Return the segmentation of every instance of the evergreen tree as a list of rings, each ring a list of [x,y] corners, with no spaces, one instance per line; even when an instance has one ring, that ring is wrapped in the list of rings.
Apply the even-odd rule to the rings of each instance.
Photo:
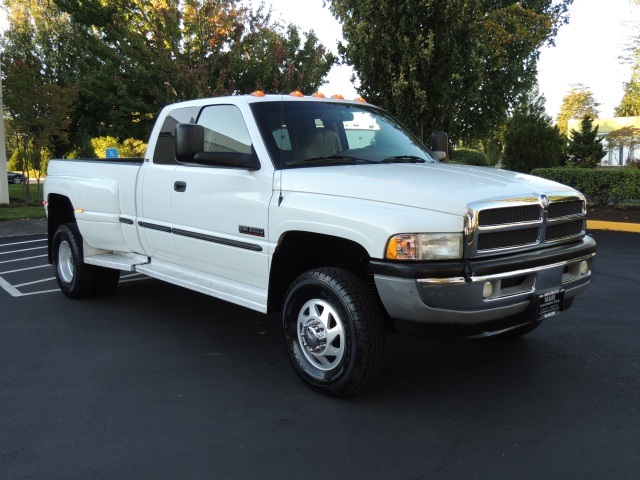
[[[515,112],[508,125],[504,140],[505,144],[503,164],[505,169],[526,173],[530,172],[536,168],[554,167],[559,166],[564,162],[564,155],[565,137],[561,135],[557,127],[551,125],[551,120],[544,112],[544,97],[536,96],[535,91],[523,99],[522,103]]]
[[[587,115],[582,119],[580,131],[571,130],[571,136],[568,147],[568,163],[572,166],[586,168],[594,168],[598,165],[605,154],[605,150],[602,144],[603,139],[598,137],[598,127],[593,125],[593,119]]]

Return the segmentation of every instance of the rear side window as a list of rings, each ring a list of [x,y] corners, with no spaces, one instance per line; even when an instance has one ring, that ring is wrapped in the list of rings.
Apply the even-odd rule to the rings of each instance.
[[[153,157],[153,163],[157,164],[178,165],[175,156],[175,126],[179,123],[195,123],[198,113],[199,107],[185,107],[175,109],[165,118],[159,137],[157,141]]]
[[[198,119],[197,123],[203,126],[205,130],[204,136],[205,146],[205,151],[212,152],[233,152],[250,154],[252,150],[252,144],[250,136],[243,117],[239,109],[233,105],[213,105],[203,109]]]

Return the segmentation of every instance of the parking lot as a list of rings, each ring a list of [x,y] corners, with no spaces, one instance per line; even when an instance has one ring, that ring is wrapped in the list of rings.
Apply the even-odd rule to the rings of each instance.
[[[515,478],[637,479],[640,475],[640,275],[639,234],[592,231],[599,245],[593,283],[569,311],[550,319],[527,338],[513,341],[430,342],[401,335],[388,336],[383,373],[371,389],[354,398],[335,400],[309,391],[296,378],[283,350],[279,318],[263,315],[151,279],[127,274],[113,295],[73,302],[58,292],[42,235],[0,238],[0,478],[182,478],[308,478],[312,479]]]

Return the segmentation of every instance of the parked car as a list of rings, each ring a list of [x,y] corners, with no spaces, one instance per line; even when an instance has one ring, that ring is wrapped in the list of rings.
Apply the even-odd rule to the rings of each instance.
[[[19,184],[24,183],[24,178],[22,174],[18,173],[11,172],[7,172],[8,182],[10,184]]]

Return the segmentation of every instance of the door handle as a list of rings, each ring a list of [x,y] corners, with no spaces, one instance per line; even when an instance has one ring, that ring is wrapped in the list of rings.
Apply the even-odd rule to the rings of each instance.
[[[186,182],[180,181],[176,181],[174,184],[174,191],[179,192],[185,192],[186,190],[187,185]]]

